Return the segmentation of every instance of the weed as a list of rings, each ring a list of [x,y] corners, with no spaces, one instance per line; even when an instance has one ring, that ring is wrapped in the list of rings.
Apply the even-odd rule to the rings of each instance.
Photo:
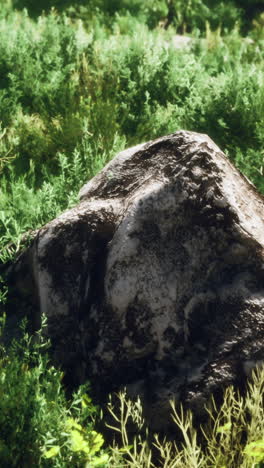
[[[264,422],[263,407],[264,373],[263,367],[254,370],[248,384],[247,392],[244,397],[231,386],[226,389],[221,407],[217,407],[213,398],[208,406],[208,421],[206,425],[198,428],[194,426],[192,413],[173,401],[171,402],[172,418],[178,430],[181,441],[161,439],[157,433],[151,443],[148,434],[148,428],[142,431],[145,426],[140,400],[132,401],[127,398],[125,390],[118,394],[119,404],[118,410],[110,398],[108,407],[114,423],[108,426],[121,436],[121,444],[114,444],[111,448],[110,466],[149,468],[184,468],[188,467],[193,468],[245,468],[260,467],[259,463],[264,462]],[[130,420],[137,428],[136,435],[132,435],[129,431]]]

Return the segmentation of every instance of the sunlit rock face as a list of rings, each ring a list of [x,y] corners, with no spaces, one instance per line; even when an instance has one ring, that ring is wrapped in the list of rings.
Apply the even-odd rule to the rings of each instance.
[[[248,368],[264,358],[264,218],[263,199],[254,188],[233,166],[208,136],[185,131],[178,132],[129,149],[119,154],[95,177],[81,189],[79,205],[63,214],[39,230],[30,247],[23,253],[13,269],[12,278],[21,300],[34,310],[34,322],[38,323],[42,312],[48,317],[48,333],[52,341],[54,355],[72,381],[78,383],[90,379],[96,394],[101,397],[126,385],[130,395],[140,395],[145,403],[145,412],[153,429],[166,429],[168,423],[169,399],[175,398],[185,402],[192,407],[197,414],[201,413],[209,394],[231,383],[239,383],[244,380]]]

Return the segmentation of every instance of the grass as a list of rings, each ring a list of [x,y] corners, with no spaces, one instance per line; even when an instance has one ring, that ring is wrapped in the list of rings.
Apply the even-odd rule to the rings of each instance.
[[[226,389],[221,407],[217,407],[213,398],[207,408],[208,420],[205,426],[198,427],[194,425],[192,413],[173,401],[171,402],[172,418],[179,434],[178,440],[160,439],[159,435],[155,434],[150,443],[149,430],[145,425],[141,403],[139,399],[133,402],[127,399],[125,391],[119,393],[119,411],[116,410],[116,406],[109,402],[109,410],[113,419],[113,425],[108,426],[119,435],[121,443],[112,445],[111,466],[116,467],[120,466],[138,468],[187,468],[237,468],[259,468],[263,466],[264,458],[264,412],[263,405],[264,383],[264,368],[256,368],[248,382],[247,390],[244,397],[231,386]],[[131,437],[128,428],[131,421],[137,428],[137,434]]]

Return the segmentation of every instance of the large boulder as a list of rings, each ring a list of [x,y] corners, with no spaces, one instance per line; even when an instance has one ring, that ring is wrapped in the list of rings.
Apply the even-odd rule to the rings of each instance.
[[[31,308],[35,323],[39,323],[41,314],[46,314],[55,358],[64,368],[69,379],[78,384],[89,378],[97,395],[101,397],[125,385],[130,395],[139,394],[143,400],[147,416],[154,429],[165,429],[168,422],[169,400],[174,397],[187,403],[199,415],[209,395],[230,384],[243,382],[250,369],[264,358],[264,243],[263,198],[250,183],[230,162],[208,136],[186,131],[179,132],[129,149],[118,154],[102,171],[81,189],[79,205],[63,214],[39,230],[30,246],[21,256],[14,267],[12,275],[20,303],[26,302]]]

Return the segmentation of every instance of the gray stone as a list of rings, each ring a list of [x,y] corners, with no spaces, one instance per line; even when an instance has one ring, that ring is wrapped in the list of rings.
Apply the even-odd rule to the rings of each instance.
[[[168,423],[169,399],[175,397],[191,406],[197,414],[202,414],[204,404],[210,394],[232,383],[241,383],[254,363],[262,361],[264,356],[264,243],[263,198],[250,183],[230,162],[208,136],[185,131],[179,132],[129,149],[119,154],[95,177],[81,189],[79,205],[63,214],[39,230],[31,244],[14,266],[12,276],[18,294],[34,311],[35,323],[39,323],[42,312],[48,317],[48,333],[52,341],[54,355],[72,381],[79,383],[89,378],[99,398],[111,391],[126,386],[130,395],[141,394],[152,429],[166,429]]]

